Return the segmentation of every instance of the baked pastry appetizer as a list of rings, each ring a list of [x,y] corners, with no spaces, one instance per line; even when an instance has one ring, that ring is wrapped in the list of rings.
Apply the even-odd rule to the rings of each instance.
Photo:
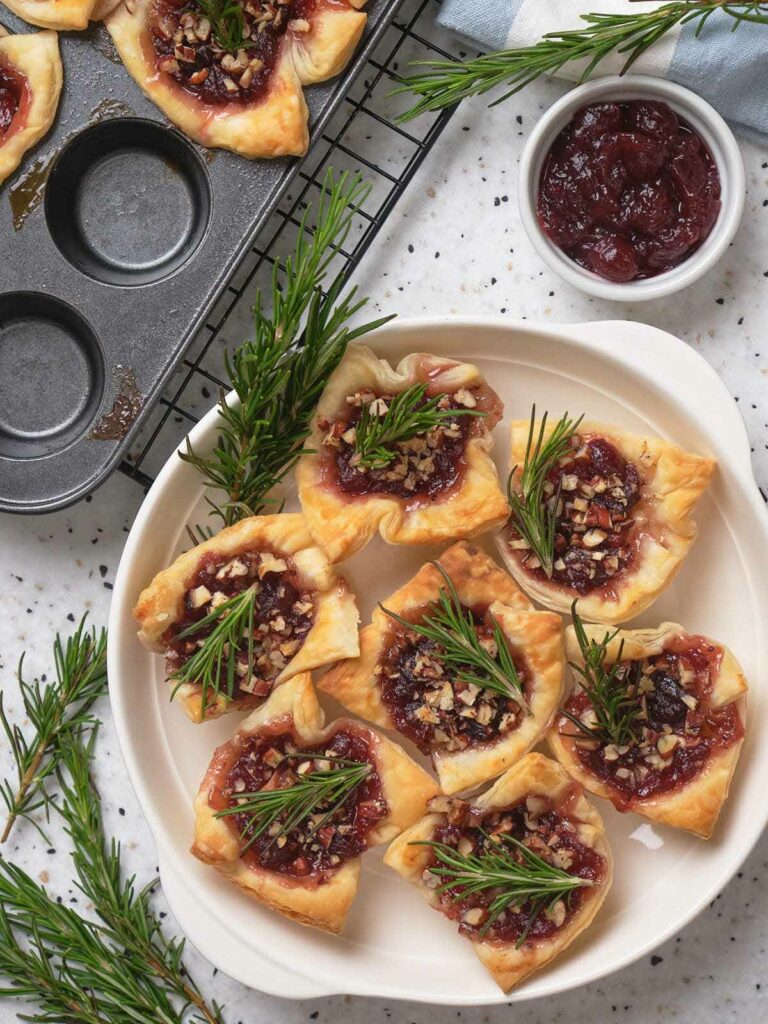
[[[532,752],[498,779],[493,787],[468,803],[455,798],[438,797],[430,802],[430,812],[395,840],[385,854],[384,862],[421,889],[431,905],[459,924],[459,931],[471,941],[479,958],[505,992],[558,956],[591,922],[603,902],[612,881],[612,860],[602,820],[580,789],[556,762]]]
[[[527,593],[550,609],[565,613],[577,598],[581,617],[592,622],[620,623],[642,612],[670,583],[697,535],[691,511],[705,490],[715,468],[715,460],[688,453],[664,439],[637,435],[610,425],[570,420],[567,414],[555,424],[536,420],[535,408],[530,422],[516,421],[512,424],[509,486],[511,517],[497,541],[505,563]]]
[[[319,687],[357,714],[387,729],[396,729],[432,758],[443,792],[452,793],[471,788],[502,773],[532,747],[544,733],[561,700],[564,674],[563,630],[561,617],[551,612],[535,611],[508,575],[476,546],[461,541],[444,552],[438,561],[425,564],[408,583],[381,603],[374,613],[372,623],[361,631],[360,656],[337,664],[320,680]]]
[[[124,64],[146,95],[186,134],[204,146],[226,148],[249,158],[303,155],[309,146],[308,112],[301,87],[335,77],[347,64],[365,28],[364,0],[236,0],[221,6],[218,18],[208,17],[209,7],[192,0],[126,0],[105,21]]]
[[[621,811],[634,811],[650,819],[710,837],[729,789],[743,740],[747,683],[733,654],[723,645],[700,635],[690,634],[676,623],[664,623],[657,628],[606,632],[604,627],[582,624],[577,616],[566,634],[567,655],[578,677],[578,684],[547,736],[553,751],[569,773],[591,792],[608,799]]]
[[[424,353],[408,355],[394,369],[365,346],[352,344],[328,382],[318,405],[306,451],[296,468],[299,497],[311,534],[333,562],[345,559],[363,547],[378,531],[389,544],[437,543],[474,536],[504,522],[508,509],[491,456],[491,431],[501,418],[504,406],[475,366]]]
[[[324,717],[313,690],[309,674],[301,674],[273,693],[267,702],[240,725],[233,739],[216,750],[195,802],[195,837],[191,852],[201,860],[212,865],[252,897],[292,919],[336,934],[341,931],[358,886],[361,854],[371,846],[387,842],[424,813],[427,802],[437,791],[434,781],[395,744],[362,723],[340,718],[324,728]]]
[[[257,706],[278,686],[295,675],[359,653],[356,600],[344,580],[336,575],[323,553],[313,544],[301,514],[281,514],[246,518],[179,556],[170,567],[159,573],[141,595],[133,613],[140,626],[139,638],[148,649],[165,653],[168,679],[173,684],[173,694],[193,721],[201,722],[232,710]]]
[[[55,0],[3,0],[5,6],[29,24],[49,29],[63,30],[85,29],[91,20],[98,20],[111,10],[119,0]]]
[[[57,33],[52,31],[15,35],[8,34],[0,25],[0,183],[15,171],[25,153],[48,132],[55,118],[63,81],[63,70],[60,57]]]

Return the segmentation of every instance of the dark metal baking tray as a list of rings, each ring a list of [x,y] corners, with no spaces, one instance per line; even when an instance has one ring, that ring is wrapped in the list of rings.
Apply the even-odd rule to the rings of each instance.
[[[59,34],[66,82],[54,130],[0,189],[0,231],[4,257],[0,264],[0,511],[38,513],[63,508],[97,487],[123,458],[147,413],[228,280],[301,166],[301,160],[248,161],[224,151],[204,151],[178,132],[143,94],[116,57],[104,27],[98,24],[82,34]],[[369,0],[367,32],[350,66],[338,80],[306,90],[314,139],[318,136],[399,8],[401,0]],[[29,31],[29,27],[4,12],[3,21],[13,31]]]

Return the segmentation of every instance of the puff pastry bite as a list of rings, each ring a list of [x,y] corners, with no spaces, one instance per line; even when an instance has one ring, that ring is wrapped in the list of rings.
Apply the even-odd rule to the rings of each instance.
[[[126,0],[105,21],[126,68],[149,98],[189,136],[204,146],[226,148],[249,158],[303,155],[309,146],[308,113],[301,86],[324,81],[344,70],[367,24],[363,0],[233,0],[242,13],[213,24],[195,0]]]
[[[297,467],[298,494],[311,533],[333,562],[345,559],[363,547],[378,532],[391,544],[436,543],[475,536],[506,521],[508,509],[490,453],[493,444],[490,432],[502,417],[503,404],[475,366],[424,353],[406,356],[394,369],[367,347],[352,344],[329,381],[317,407],[307,448]],[[394,397],[423,384],[422,405],[435,400],[445,417],[428,430],[403,437],[388,445],[387,462],[365,465],[360,450],[360,423],[364,419],[377,421],[383,432],[388,431]]]
[[[141,595],[134,611],[143,645],[166,656],[167,674],[174,688],[175,698],[194,722],[216,717],[231,710],[256,707],[278,686],[297,674],[359,653],[356,600],[343,578],[338,577],[319,548],[313,545],[301,514],[283,514],[246,518],[178,557],[170,567],[159,573]],[[219,635],[220,656],[205,663],[212,649],[211,633],[231,628],[233,637]]]
[[[638,435],[607,424],[581,422],[564,447],[562,457],[547,465],[541,504],[554,519],[554,549],[548,570],[519,530],[513,514],[498,538],[499,550],[512,574],[531,597],[555,611],[566,613],[574,599],[578,599],[580,615],[589,622],[622,623],[647,608],[672,580],[697,535],[691,512],[708,485],[716,464],[714,460],[689,453],[663,439]],[[520,494],[529,438],[542,435],[545,446],[561,424],[517,421],[511,427],[510,487]]]
[[[583,673],[586,659],[592,666],[566,703],[548,735],[552,750],[571,775],[591,792],[611,800],[620,811],[634,811],[648,818],[709,838],[728,792],[744,738],[746,681],[733,654],[724,645],[703,636],[690,634],[679,624],[663,623],[659,628],[606,632],[603,626],[585,625],[582,632],[569,626],[565,639],[569,660]],[[604,702],[589,700],[594,689],[595,673],[604,670],[597,683],[625,697],[615,713],[608,718],[598,710]]]
[[[360,716],[384,728],[395,729],[431,757],[444,793],[457,793],[501,774],[536,743],[548,726],[562,696],[564,661],[562,619],[553,613],[534,610],[512,580],[487,554],[468,542],[459,542],[444,552],[436,563],[426,563],[406,585],[384,600],[360,635],[360,657],[335,664],[319,682],[320,688]],[[441,608],[441,599],[466,620],[484,655],[480,659],[462,659],[466,637],[450,628]],[[513,668],[499,655],[499,644],[504,644]],[[437,642],[434,635],[448,635],[448,645]],[[428,636],[417,632],[426,625]]]
[[[195,800],[195,835],[192,854],[216,868],[256,900],[301,923],[336,933],[341,931],[358,886],[361,854],[369,847],[389,841],[424,813],[427,802],[436,792],[436,783],[397,746],[368,726],[343,718],[326,725],[308,674],[301,674],[273,693],[269,700],[241,724],[232,740],[217,749]]]
[[[0,25],[0,183],[15,171],[25,153],[48,132],[55,118],[63,81],[63,70],[59,52],[58,35],[52,31],[15,35],[8,34]]]
[[[479,958],[505,992],[557,957],[592,921],[611,886],[612,859],[601,818],[580,789],[556,762],[532,752],[497,780],[493,787],[469,803],[442,796],[430,802],[430,812],[393,842],[383,861],[422,890],[430,905],[458,924],[460,932],[471,941]],[[524,896],[521,885],[534,885]],[[538,889],[531,869],[538,873]],[[548,887],[541,886],[542,875]]]
[[[4,0],[4,5],[11,11],[30,24],[48,29],[63,30],[82,29],[87,27],[90,20],[98,20],[112,8],[118,0],[80,0]]]

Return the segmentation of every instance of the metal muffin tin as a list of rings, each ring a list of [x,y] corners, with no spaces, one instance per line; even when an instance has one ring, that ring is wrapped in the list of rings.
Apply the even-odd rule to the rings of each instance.
[[[117,466],[163,386],[230,277],[301,165],[299,160],[249,161],[222,150],[207,151],[187,140],[142,93],[119,60],[103,25],[94,25],[85,33],[59,35],[66,78],[56,124],[41,145],[26,157],[19,171],[0,187],[0,233],[5,255],[0,264],[0,511],[38,513],[65,507],[95,488]],[[369,0],[367,33],[342,78],[306,90],[314,139],[321,131],[396,12],[402,0]],[[28,32],[30,27],[3,11],[3,21],[11,31]]]

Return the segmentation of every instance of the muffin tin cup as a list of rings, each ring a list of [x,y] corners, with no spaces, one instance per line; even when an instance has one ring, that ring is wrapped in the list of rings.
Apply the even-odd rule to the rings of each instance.
[[[36,513],[63,508],[97,487],[125,456],[141,424],[239,262],[278,203],[301,165],[300,160],[249,161],[220,149],[207,154],[170,125],[123,68],[102,25],[82,33],[59,36],[66,82],[54,129],[2,186],[7,198],[0,205],[0,231],[12,256],[0,264],[0,511]],[[341,78],[306,90],[314,139],[318,137],[398,9],[402,0],[370,0],[364,41]],[[30,31],[20,20],[7,17],[12,31]]]

